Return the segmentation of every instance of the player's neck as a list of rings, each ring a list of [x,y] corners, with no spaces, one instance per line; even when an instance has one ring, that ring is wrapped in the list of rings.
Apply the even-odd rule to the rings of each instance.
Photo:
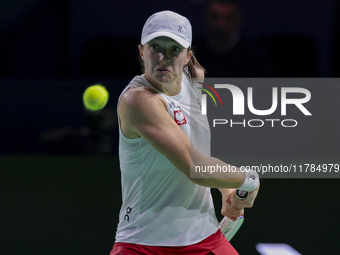
[[[155,88],[163,93],[168,96],[173,96],[178,95],[181,91],[181,87],[182,75],[181,75],[178,77],[173,81],[166,83],[167,82],[162,83],[156,82],[151,79],[147,76],[145,76],[146,78]]]

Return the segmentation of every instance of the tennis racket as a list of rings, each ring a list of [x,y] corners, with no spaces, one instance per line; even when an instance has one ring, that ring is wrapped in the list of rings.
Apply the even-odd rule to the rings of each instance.
[[[244,219],[244,217],[242,216],[238,217],[236,221],[234,221],[229,218],[225,216],[221,221],[219,224],[219,227],[221,231],[227,240],[230,241],[239,229],[243,223]],[[236,192],[235,194],[238,199],[242,200],[246,198],[249,192],[241,190],[236,190]]]

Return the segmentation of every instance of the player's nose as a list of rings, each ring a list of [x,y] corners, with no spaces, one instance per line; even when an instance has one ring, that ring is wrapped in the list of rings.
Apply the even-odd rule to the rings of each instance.
[[[159,54],[159,61],[163,63],[166,63],[170,61],[169,54],[165,51],[161,52]]]

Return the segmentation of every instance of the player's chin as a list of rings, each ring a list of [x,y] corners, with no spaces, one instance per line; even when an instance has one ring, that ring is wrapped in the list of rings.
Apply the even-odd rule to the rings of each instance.
[[[172,81],[174,79],[170,76],[172,75],[166,74],[164,75],[158,75],[156,76],[156,80],[160,83],[168,83]]]

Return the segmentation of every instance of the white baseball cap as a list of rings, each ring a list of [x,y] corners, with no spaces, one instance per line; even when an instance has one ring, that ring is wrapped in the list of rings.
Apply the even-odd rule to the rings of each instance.
[[[146,22],[142,31],[141,42],[142,46],[154,38],[163,36],[168,37],[174,40],[184,47],[184,48],[188,48],[191,44],[192,40],[192,28],[189,20],[185,17],[174,12],[170,11],[162,11],[154,14],[149,17]]]

